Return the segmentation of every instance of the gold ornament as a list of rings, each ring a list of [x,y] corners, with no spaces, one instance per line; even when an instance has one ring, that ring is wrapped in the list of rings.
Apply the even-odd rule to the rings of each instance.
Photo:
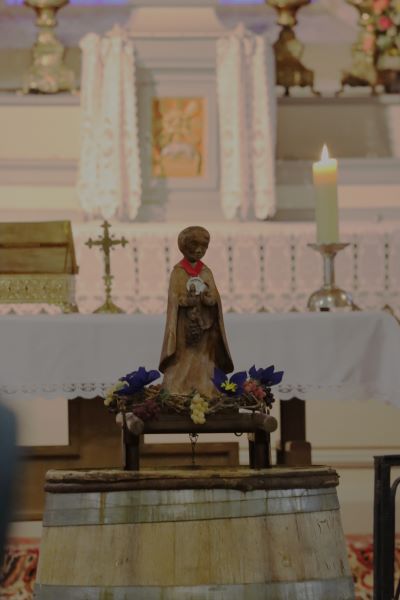
[[[337,92],[337,96],[344,91],[345,86],[352,86],[361,87],[370,86],[374,95],[376,92],[376,88],[379,83],[379,77],[376,65],[376,37],[373,13],[373,0],[346,0],[346,2],[358,10],[360,15],[359,22],[360,30],[356,41],[352,48],[352,65],[349,71],[344,71],[341,81],[341,89]]]
[[[69,0],[25,0],[23,4],[34,9],[37,15],[36,24],[39,30],[36,41],[33,47],[33,61],[28,71],[24,77],[22,93],[27,94],[31,92],[48,93],[55,93],[63,91],[71,92],[75,91],[75,76],[73,71],[65,66],[63,62],[64,48],[60,41],[55,36],[54,29],[57,24],[56,15],[57,11],[67,4]]]
[[[75,255],[71,226],[69,221],[59,221],[55,222],[17,223],[0,223],[0,303],[6,304],[35,303],[51,304],[60,306],[64,312],[78,312],[75,300],[75,276],[78,272]]]
[[[90,237],[86,244],[90,249],[94,246],[99,246],[104,254],[104,274],[103,278],[105,285],[105,292],[106,298],[104,303],[99,308],[94,311],[94,313],[123,313],[124,311],[113,303],[111,296],[111,292],[113,276],[111,275],[110,252],[113,247],[117,245],[124,247],[129,242],[123,237],[118,240],[111,237],[109,233],[110,224],[105,220],[101,226],[104,230],[104,234],[98,241],[94,241]]]
[[[277,85],[283,87],[285,96],[290,96],[290,88],[295,87],[309,87],[315,95],[320,95],[314,88],[314,72],[303,65],[301,59],[304,50],[304,46],[296,37],[294,29],[297,23],[297,13],[300,8],[309,4],[312,0],[266,0],[266,2],[278,12],[277,24],[281,26],[281,30],[278,39],[274,45],[276,65],[276,71]]]

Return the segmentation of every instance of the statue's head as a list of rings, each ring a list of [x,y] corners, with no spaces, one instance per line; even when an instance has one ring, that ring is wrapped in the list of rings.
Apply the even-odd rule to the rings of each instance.
[[[210,234],[205,228],[198,226],[192,226],[186,228],[179,233],[178,240],[178,245],[179,249],[188,261],[192,263],[196,262],[204,256],[208,247],[210,239]]]

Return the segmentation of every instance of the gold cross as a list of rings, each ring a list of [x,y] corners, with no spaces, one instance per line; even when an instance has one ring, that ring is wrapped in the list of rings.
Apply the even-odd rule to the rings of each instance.
[[[105,290],[106,298],[104,304],[94,311],[94,313],[120,313],[125,312],[114,304],[111,298],[111,289],[113,276],[111,275],[110,252],[117,245],[124,247],[129,243],[122,235],[122,239],[115,239],[110,235],[109,230],[111,226],[106,220],[101,226],[104,230],[104,234],[99,240],[95,241],[90,237],[85,244],[90,248],[94,246],[99,246],[103,252],[104,264],[104,274],[103,279],[105,283]]]

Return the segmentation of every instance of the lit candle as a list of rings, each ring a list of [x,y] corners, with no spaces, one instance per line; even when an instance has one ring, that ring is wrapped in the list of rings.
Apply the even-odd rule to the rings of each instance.
[[[316,208],[317,243],[324,244],[335,243],[339,241],[338,222],[338,202],[337,179],[337,160],[329,157],[327,146],[324,145],[320,161],[313,164],[313,176],[315,192]]]

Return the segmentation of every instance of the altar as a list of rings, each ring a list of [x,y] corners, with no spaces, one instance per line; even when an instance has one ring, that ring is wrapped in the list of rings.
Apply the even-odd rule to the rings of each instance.
[[[274,364],[276,369],[286,371],[282,383],[274,389],[277,398],[284,399],[295,397],[306,400],[345,401],[374,399],[400,407],[399,395],[400,375],[396,361],[400,351],[400,329],[396,320],[384,312],[343,313],[227,314],[225,318],[228,339],[232,349],[235,371]],[[124,374],[144,365],[148,369],[158,369],[165,316],[157,315],[45,315],[23,316],[0,316],[1,337],[0,344],[0,397],[10,402],[23,401],[26,408],[38,398],[66,399],[76,397],[91,398],[102,395]]]
[[[228,340],[232,350],[235,370],[247,370],[254,364],[257,368],[271,364],[285,371],[284,380],[272,390],[277,400],[304,399],[311,407],[318,406],[318,427],[307,421],[312,430],[310,441],[316,444],[317,460],[342,461],[340,457],[353,456],[349,449],[342,454],[329,449],[329,444],[350,444],[343,435],[360,409],[359,401],[365,402],[366,419],[363,430],[351,435],[352,444],[361,444],[351,461],[358,455],[359,464],[368,464],[370,452],[364,448],[362,440],[369,436],[370,443],[379,444],[382,432],[376,423],[386,428],[385,444],[392,438],[385,416],[389,404],[399,408],[398,390],[400,383],[396,359],[400,350],[400,330],[395,319],[385,312],[339,313],[227,314],[225,318]],[[96,421],[100,436],[111,430],[116,440],[119,434],[113,418],[101,404],[107,389],[126,373],[143,366],[149,369],[157,368],[162,340],[164,315],[10,315],[0,317],[0,323],[3,333],[0,344],[0,398],[14,408],[20,416],[20,443],[25,446],[39,446],[45,471],[46,455],[75,456],[78,450],[77,409]],[[273,437],[273,443],[308,439],[304,410],[295,405],[295,414],[286,411],[284,402],[273,407],[272,414],[280,420],[281,432]],[[113,442],[113,454],[100,454],[109,466],[121,464],[121,453]],[[186,436],[153,436],[145,436],[151,442],[188,441]],[[346,411],[351,421],[337,421],[334,435],[326,435],[334,418],[338,420],[338,410]],[[203,434],[201,441],[233,441],[232,436]],[[240,462],[245,465],[248,460],[246,439],[240,442]],[[67,401],[74,398],[93,399],[93,407]],[[45,430],[42,424],[52,419],[52,428]],[[391,421],[394,427],[396,407]],[[369,404],[373,399],[377,408]]]

